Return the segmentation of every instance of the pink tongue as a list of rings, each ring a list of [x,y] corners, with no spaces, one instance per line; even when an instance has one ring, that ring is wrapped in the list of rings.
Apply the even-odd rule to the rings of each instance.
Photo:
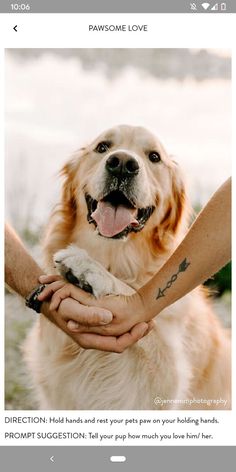
[[[101,201],[97,204],[97,208],[91,215],[97,224],[100,234],[106,237],[112,237],[118,234],[124,230],[128,225],[136,226],[139,224],[134,215],[137,210],[133,209],[129,209],[122,205],[120,205],[117,207],[112,206],[110,203]]]

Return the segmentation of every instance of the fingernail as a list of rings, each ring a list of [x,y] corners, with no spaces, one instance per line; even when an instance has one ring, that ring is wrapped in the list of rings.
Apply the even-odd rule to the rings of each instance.
[[[41,275],[40,277],[39,275],[39,281],[42,282],[45,280],[46,276],[45,275]]]
[[[77,331],[79,327],[79,324],[78,323],[73,321],[74,320],[69,320],[69,322],[67,324],[68,329],[70,329],[72,331]]]
[[[107,311],[103,311],[99,313],[102,314],[101,320],[101,324],[102,323],[106,324],[111,322],[113,318],[113,316],[111,312]]]

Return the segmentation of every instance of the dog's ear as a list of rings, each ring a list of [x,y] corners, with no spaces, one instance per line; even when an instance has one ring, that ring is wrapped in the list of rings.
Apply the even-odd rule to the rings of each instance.
[[[67,234],[71,233],[75,225],[76,219],[79,215],[79,210],[77,200],[77,196],[79,184],[78,177],[79,170],[80,164],[86,152],[86,148],[84,147],[76,151],[72,157],[63,167],[60,172],[60,174],[64,179],[61,198],[60,207],[61,220],[62,220],[64,226],[64,230]]]
[[[75,176],[76,170],[75,161],[76,160],[72,159],[66,163],[61,170],[60,174],[64,179],[62,190],[61,203],[61,213],[62,217],[67,227],[70,231],[74,225],[76,214],[77,207],[75,189]]]
[[[161,222],[165,231],[169,231],[175,234],[179,228],[181,224],[186,223],[187,216],[188,212],[188,202],[186,194],[186,189],[183,175],[182,174],[177,163],[172,160],[172,166],[170,169],[172,186],[170,198],[169,197],[167,208]]]
[[[66,247],[71,242],[70,239],[75,225],[77,214],[76,189],[75,178],[78,166],[78,158],[79,154],[77,154],[64,165],[59,174],[64,180],[62,188],[61,198],[59,203],[55,208],[50,217],[49,224],[45,235],[44,242],[45,251],[44,249],[46,263],[51,265],[53,254],[59,250]]]
[[[63,167],[59,173],[64,180],[62,187],[61,199],[59,203],[52,212],[44,239],[44,248],[45,262],[47,266],[51,266],[55,252],[66,247],[71,243],[71,239],[77,219],[79,211],[77,200],[76,196],[79,184],[78,179],[78,172],[81,158],[82,158],[85,152],[85,147],[76,152],[73,156]]]
[[[170,168],[171,190],[166,205],[163,217],[154,230],[152,240],[154,251],[163,252],[168,250],[169,245],[173,239],[181,229],[186,231],[190,212],[190,207],[186,193],[184,178],[177,163],[173,162]]]

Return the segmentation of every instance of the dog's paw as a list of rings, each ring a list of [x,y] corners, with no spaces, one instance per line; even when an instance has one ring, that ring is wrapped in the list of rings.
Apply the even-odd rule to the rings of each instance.
[[[113,276],[107,272],[105,268],[97,262],[90,258],[85,250],[79,249],[76,245],[71,245],[67,248],[59,251],[54,255],[54,263],[60,274],[69,282],[92,294],[97,298],[106,295],[115,293],[114,286]]]

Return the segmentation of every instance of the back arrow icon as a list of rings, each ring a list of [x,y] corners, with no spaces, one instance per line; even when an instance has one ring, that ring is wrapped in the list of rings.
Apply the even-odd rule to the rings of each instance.
[[[14,32],[17,32],[17,27],[19,26],[16,25],[12,28],[16,31]]]
[[[54,462],[54,456],[51,456],[50,459],[51,462]]]

